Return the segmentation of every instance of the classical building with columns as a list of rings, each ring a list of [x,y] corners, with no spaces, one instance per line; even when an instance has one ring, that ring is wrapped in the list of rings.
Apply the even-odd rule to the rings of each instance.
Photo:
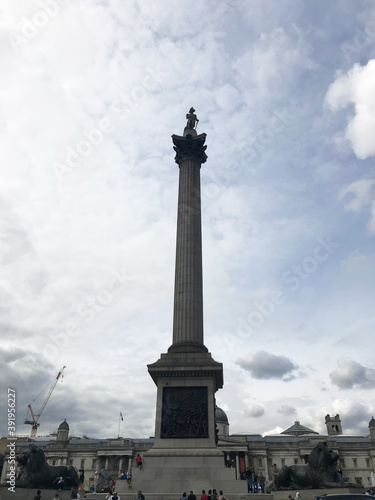
[[[216,407],[215,415],[218,432],[218,448],[222,455],[223,465],[234,470],[236,480],[241,481],[241,472],[247,467],[265,476],[267,481],[271,478],[273,463],[279,468],[284,465],[305,464],[310,451],[321,441],[326,441],[330,447],[339,454],[345,482],[360,483],[366,488],[374,483],[375,465],[375,419],[371,418],[369,425],[369,435],[365,436],[346,435],[343,431],[340,435],[332,431],[332,418],[337,426],[339,415],[326,418],[327,434],[321,434],[302,425],[298,421],[278,435],[261,436],[260,434],[230,434],[227,414],[221,409]],[[135,468],[135,458],[138,454],[142,456],[153,447],[155,441],[153,437],[147,439],[137,438],[116,438],[100,439],[70,436],[68,423],[64,420],[60,425],[55,435],[32,438],[17,438],[16,454],[23,451],[32,443],[42,447],[49,465],[72,465],[78,470],[84,467],[86,483],[93,484],[95,470],[107,469],[113,478],[118,478],[120,470],[126,471],[130,468]],[[1,485],[6,482],[7,462],[6,456],[1,477]],[[137,471],[134,471],[134,488],[137,488]],[[2,438],[2,450],[5,450],[6,439]]]

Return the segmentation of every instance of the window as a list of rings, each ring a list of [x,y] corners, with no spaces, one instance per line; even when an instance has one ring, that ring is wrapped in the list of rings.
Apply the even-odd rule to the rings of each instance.
[[[364,459],[366,460],[366,467],[369,468],[370,468],[370,459],[368,458]]]
[[[261,458],[259,459],[258,460],[258,467],[262,467],[263,466],[263,462]]]
[[[69,466],[72,466],[73,464],[73,459],[69,459],[68,464],[69,462]]]
[[[356,468],[358,467],[357,460],[356,458],[353,458],[353,467]]]
[[[94,459],[92,461],[92,469],[96,469],[96,465],[97,461],[98,460]]]
[[[56,464],[56,460],[52,460],[52,465],[55,466]]]
[[[362,477],[355,477],[355,480],[357,484],[362,484]]]
[[[84,468],[85,460],[83,459],[81,459],[81,463],[80,467],[83,468]]]
[[[340,459],[340,463],[343,468],[347,467],[345,465],[345,460],[344,459]]]
[[[294,464],[297,465],[298,463],[298,459],[296,458],[294,458]]]
[[[285,464],[285,458],[281,458],[281,465],[284,466]]]

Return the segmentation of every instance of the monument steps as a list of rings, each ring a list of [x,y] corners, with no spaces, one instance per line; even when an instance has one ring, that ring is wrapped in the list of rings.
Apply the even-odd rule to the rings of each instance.
[[[226,497],[230,500],[287,500],[289,494],[295,497],[296,491],[276,491],[270,494],[233,493],[223,490]],[[365,489],[355,488],[339,488],[335,489],[329,489],[301,490],[300,493],[302,500],[313,500],[316,496],[324,494],[351,493],[364,493]],[[16,488],[15,493],[7,491],[6,487],[1,487],[1,500],[33,500],[36,493],[36,488],[30,489]],[[169,493],[155,492],[155,488],[152,492],[144,492],[145,496],[145,500],[179,500],[181,493]],[[85,497],[81,492],[81,500],[84,498],[88,500],[104,500],[107,494],[103,493],[85,493]],[[119,493],[121,500],[136,500],[137,492],[139,490],[133,487],[130,492]],[[42,489],[42,500],[51,500],[56,492],[55,490]],[[60,500],[68,500],[70,497],[70,492],[66,490],[58,493],[60,494]],[[200,492],[195,491],[198,500],[200,499]]]

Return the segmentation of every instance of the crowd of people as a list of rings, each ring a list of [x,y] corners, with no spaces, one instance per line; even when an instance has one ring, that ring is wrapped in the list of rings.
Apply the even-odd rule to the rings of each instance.
[[[200,500],[228,500],[224,495],[222,490],[220,490],[218,494],[216,489],[209,489],[206,495],[206,490],[202,490],[201,497],[200,495]],[[192,490],[191,490],[188,496],[187,496],[186,492],[183,493],[180,499],[181,500],[197,500],[197,497]]]
[[[261,473],[258,475],[257,473],[252,471],[248,466],[245,472],[244,470],[244,478],[245,478],[247,482],[248,492],[251,493],[257,493],[261,490],[261,493],[265,493],[265,490],[266,480],[263,474]]]

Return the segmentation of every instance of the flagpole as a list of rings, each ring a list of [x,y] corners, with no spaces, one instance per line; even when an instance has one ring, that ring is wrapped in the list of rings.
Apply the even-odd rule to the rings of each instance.
[[[120,411],[119,417],[118,432],[118,437],[119,439],[120,429],[121,416],[121,412]]]

